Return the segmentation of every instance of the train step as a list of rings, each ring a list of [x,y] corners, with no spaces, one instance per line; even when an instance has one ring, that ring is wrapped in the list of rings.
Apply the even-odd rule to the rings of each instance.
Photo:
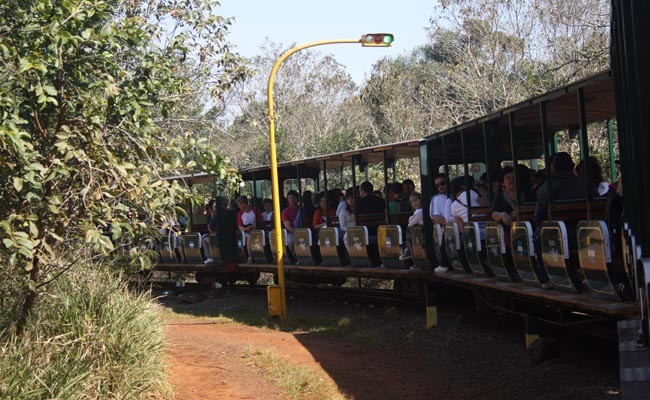
[[[637,319],[632,320],[618,321],[620,376],[622,393],[622,400],[635,400],[648,399],[650,392],[650,347],[642,347],[637,344],[641,322]]]

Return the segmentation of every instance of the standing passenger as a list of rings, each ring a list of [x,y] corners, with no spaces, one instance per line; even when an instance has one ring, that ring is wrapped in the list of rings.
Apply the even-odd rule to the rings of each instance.
[[[215,200],[210,200],[205,209],[208,216],[208,224],[207,222],[208,235],[205,235],[202,239],[202,245],[207,259],[203,262],[206,264],[212,263],[213,259],[211,254],[210,247],[209,234],[216,233],[218,229],[217,212],[217,206]]]

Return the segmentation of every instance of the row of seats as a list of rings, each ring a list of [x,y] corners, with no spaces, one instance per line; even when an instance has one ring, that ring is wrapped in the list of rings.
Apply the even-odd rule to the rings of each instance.
[[[546,221],[542,224],[539,242],[539,246],[535,246],[533,224],[527,221],[514,222],[509,233],[510,241],[506,241],[506,232],[501,224],[490,221],[482,223],[470,222],[464,226],[462,236],[457,223],[449,223],[443,228],[436,226],[433,231],[437,260],[443,259],[443,249],[451,267],[455,272],[470,273],[482,276],[493,276],[499,279],[523,283],[535,286],[540,284],[537,272],[539,263],[537,257],[541,257],[543,264],[550,279],[557,289],[578,293],[589,292],[595,296],[610,299],[622,299],[624,290],[620,285],[629,285],[629,280],[621,265],[612,263],[612,255],[609,231],[603,220],[581,220],[574,225],[565,221]],[[484,224],[485,239],[481,240],[481,224]]]
[[[399,260],[403,243],[403,234],[401,225],[379,225],[377,229],[377,235],[373,236],[368,226],[349,227],[347,233],[347,247],[342,243],[341,234],[338,227],[325,227],[320,230],[318,240],[314,240],[314,235],[311,229],[305,228],[296,229],[294,233],[294,243],[293,248],[289,249],[295,256],[297,261],[302,265],[343,266],[350,264],[356,267],[372,267],[383,266],[387,268],[400,268],[404,266],[404,262]],[[263,230],[252,230],[250,234],[252,256],[257,260],[264,260],[273,261],[276,253],[276,239],[273,233],[268,234],[269,239],[267,245],[267,233]],[[422,226],[412,228],[413,255],[416,262],[421,265],[429,265],[424,245]],[[287,232],[283,228],[283,241],[287,242]]]

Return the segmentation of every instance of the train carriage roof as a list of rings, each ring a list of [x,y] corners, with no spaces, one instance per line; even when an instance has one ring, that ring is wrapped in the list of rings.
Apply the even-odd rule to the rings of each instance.
[[[462,131],[467,132],[482,132],[482,123],[493,124],[497,129],[507,131],[509,128],[509,118],[512,116],[518,138],[525,141],[527,136],[539,137],[541,133],[541,117],[540,104],[545,103],[549,133],[580,126],[579,115],[578,89],[582,89],[584,94],[585,113],[587,124],[615,117],[615,107],[614,84],[611,69],[523,101],[503,109],[433,134],[425,138],[426,141],[434,140],[444,136],[456,134]]]
[[[300,174],[305,177],[312,176],[316,176],[321,170],[324,162],[328,169],[337,169],[341,167],[351,166],[353,158],[357,164],[376,164],[384,161],[384,151],[388,160],[394,160],[406,158],[415,158],[419,157],[419,146],[422,140],[411,140],[397,143],[376,146],[325,155],[299,160],[284,162],[278,164],[278,174],[280,178],[296,178],[296,167],[300,166]],[[245,180],[250,180],[254,177],[256,180],[260,180],[270,179],[270,165],[254,167],[239,170]]]

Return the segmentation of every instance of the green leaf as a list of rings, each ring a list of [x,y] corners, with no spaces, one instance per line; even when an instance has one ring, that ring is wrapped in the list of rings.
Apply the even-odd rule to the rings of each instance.
[[[18,177],[14,177],[13,182],[14,187],[18,193],[19,192],[23,189],[23,179]]]

